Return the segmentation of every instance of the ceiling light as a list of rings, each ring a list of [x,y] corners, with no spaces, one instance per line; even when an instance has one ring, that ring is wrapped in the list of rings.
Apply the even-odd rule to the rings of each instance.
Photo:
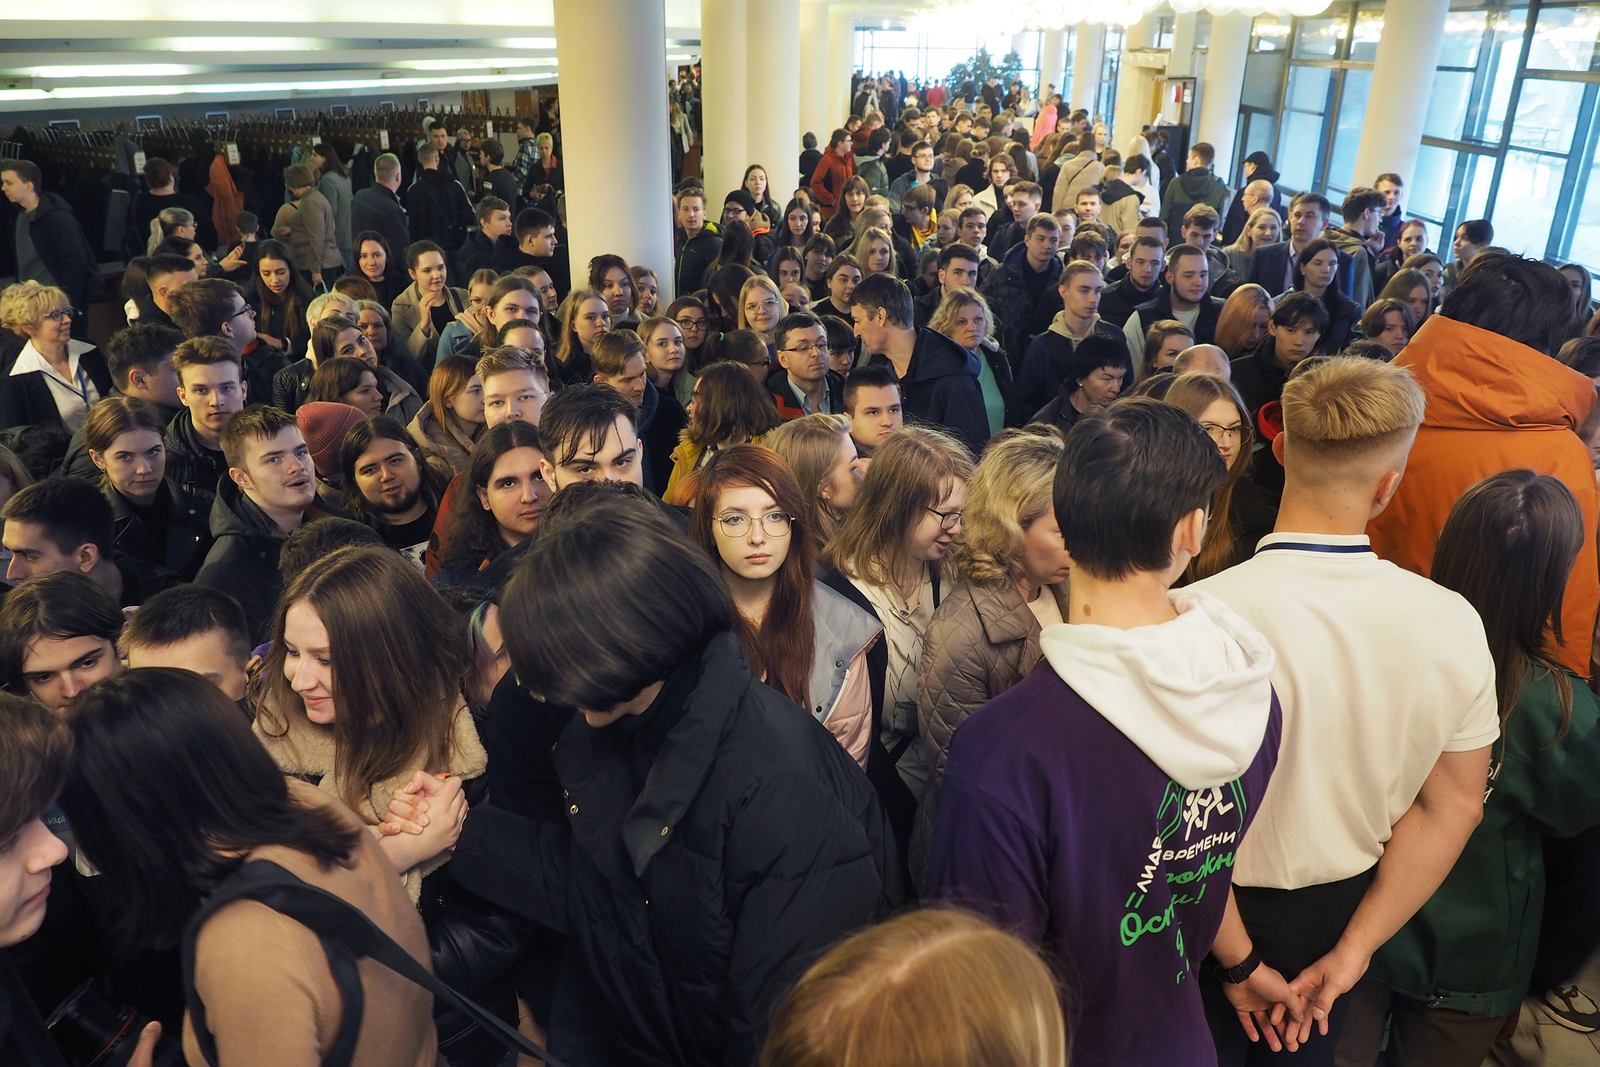
[[[165,39],[163,43],[171,50],[182,52],[205,52],[316,51],[320,45],[316,39],[303,37],[177,37]]]
[[[36,77],[51,79],[65,79],[95,77],[106,78],[133,77],[172,77],[198,73],[201,68],[187,65],[150,63],[144,64],[80,65],[68,66],[40,66],[19,68],[18,72]]]

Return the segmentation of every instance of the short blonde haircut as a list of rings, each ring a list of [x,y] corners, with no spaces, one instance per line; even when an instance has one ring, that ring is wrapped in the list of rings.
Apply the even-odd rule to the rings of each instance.
[[[972,458],[963,444],[946,432],[924,426],[908,426],[892,434],[876,451],[855,502],[828,549],[828,561],[847,577],[880,586],[889,584],[902,565],[909,562],[908,539],[929,508],[936,508],[957,482],[970,481],[973,469]]]
[[[358,302],[345,294],[337,292],[328,292],[316,296],[307,304],[306,317],[307,326],[313,329],[324,319],[335,313],[342,314],[353,320],[359,321],[359,311]],[[333,310],[329,310],[331,305],[338,305]]]
[[[1326,357],[1287,381],[1282,394],[1282,412],[1286,446],[1297,460],[1308,460],[1313,464],[1365,458],[1372,453],[1391,448],[1414,433],[1424,419],[1426,396],[1407,368],[1357,356]]]
[[[1024,576],[1021,560],[1026,528],[1052,508],[1053,481],[1065,446],[1059,434],[1032,429],[1004,431],[990,442],[974,472],[969,488],[964,515],[964,534],[953,555],[962,575],[971,582],[1016,581]]]
[[[1026,943],[967,912],[924,908],[862,931],[837,945],[810,967],[778,1006],[758,1067],[924,1067],[954,1064],[971,1067],[1066,1067],[1068,1038],[1058,990],[1046,965]]]
[[[0,295],[0,325],[15,333],[25,335],[42,321],[45,314],[51,311],[72,307],[67,292],[57,287],[43,285],[36,281],[28,280],[7,287]]]
[[[778,454],[795,473],[808,511],[806,527],[812,532],[820,554],[837,532],[841,516],[820,498],[820,483],[826,478],[838,461],[842,441],[849,436],[851,424],[847,416],[818,413],[804,416],[785,423],[765,436],[764,444]]]
[[[752,289],[760,288],[768,291],[778,300],[780,317],[789,314],[789,306],[775,283],[766,275],[754,275],[741,286],[738,298],[738,316],[737,329],[752,329],[747,320],[744,309],[747,297]]]
[[[971,306],[981,306],[985,316],[985,341],[994,341],[995,317],[983,295],[971,287],[960,287],[943,298],[930,318],[928,328],[946,336],[956,317],[960,312]]]

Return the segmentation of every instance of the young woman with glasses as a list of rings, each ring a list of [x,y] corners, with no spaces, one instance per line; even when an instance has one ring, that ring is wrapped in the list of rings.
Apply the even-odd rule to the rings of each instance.
[[[795,475],[777,454],[760,445],[741,445],[719,452],[700,473],[690,534],[717,562],[735,608],[735,630],[754,675],[810,712],[863,767],[872,731],[871,696],[867,651],[878,641],[882,627],[867,613],[815,579],[813,543],[805,527],[804,504]]]
[[[1215,442],[1228,470],[1228,479],[1213,496],[1209,523],[1200,553],[1191,561],[1184,580],[1193,582],[1217,573],[1252,556],[1259,539],[1272,531],[1275,510],[1253,480],[1244,476],[1250,466],[1254,435],[1247,407],[1230,381],[1203,373],[1186,373],[1175,378],[1163,397],[1164,402],[1187,411]]]

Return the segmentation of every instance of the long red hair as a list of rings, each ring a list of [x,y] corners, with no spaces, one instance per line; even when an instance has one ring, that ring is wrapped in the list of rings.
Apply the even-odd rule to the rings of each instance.
[[[776,452],[762,445],[740,444],[720,450],[699,472],[690,527],[691,536],[724,569],[713,528],[720,497],[726,488],[755,487],[770,495],[779,510],[793,516],[787,555],[776,576],[776,583],[766,615],[758,630],[736,611],[736,631],[753,673],[802,707],[809,707],[809,677],[814,656],[814,620],[812,606],[815,558],[811,533],[808,529],[803,495],[795,474]]]

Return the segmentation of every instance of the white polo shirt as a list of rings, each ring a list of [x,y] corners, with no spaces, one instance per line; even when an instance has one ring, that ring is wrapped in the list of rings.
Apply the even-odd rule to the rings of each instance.
[[[1234,882],[1246,886],[1295,889],[1349,878],[1376,865],[1397,820],[1408,810],[1441,753],[1475,750],[1492,744],[1499,734],[1495,671],[1480,618],[1465,598],[1373,554],[1367,536],[1276,533],[1262,539],[1254,558],[1193,586],[1222,600],[1265,636],[1278,654],[1271,678],[1283,708],[1283,731],[1278,763],[1255,820],[1235,859]]]

